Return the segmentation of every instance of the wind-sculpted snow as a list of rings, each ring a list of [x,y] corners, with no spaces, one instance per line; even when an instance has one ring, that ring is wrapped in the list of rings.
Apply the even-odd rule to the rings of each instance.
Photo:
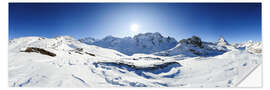
[[[147,72],[155,74],[167,73],[168,72],[173,68],[178,68],[182,66],[179,63],[175,62],[167,62],[160,64],[155,65],[157,64],[155,64],[151,66],[150,65],[146,67],[142,67],[130,64],[123,63],[119,62],[96,62],[98,63],[94,63],[95,67],[101,67],[103,68],[110,69],[110,67],[111,67],[116,67],[120,69],[127,70],[129,72],[133,72],[140,76],[141,76],[148,79],[153,77],[146,75],[143,73],[147,73]],[[180,72],[180,68],[176,73],[172,75],[167,75],[162,77],[168,77],[173,78],[174,76],[179,74]],[[121,73],[126,73],[124,72],[123,72]],[[109,67],[105,67],[108,66],[109,66]]]
[[[232,45],[229,44],[225,45],[217,45],[217,43],[203,42],[199,43],[199,39],[186,39],[192,41],[184,41],[180,43],[174,48],[153,54],[136,53],[131,56],[126,55],[112,49],[104,48],[93,45],[88,45],[80,42],[69,36],[61,36],[54,38],[26,37],[14,39],[9,41],[8,56],[8,82],[10,87],[236,87],[244,77],[260,64],[262,60],[262,53],[250,53],[249,50],[236,48]],[[48,52],[56,54],[54,57],[37,52],[20,52],[30,47],[48,51]],[[163,52],[169,52],[168,55],[157,55]],[[206,56],[210,54],[216,54],[214,55]],[[256,45],[252,45],[251,46],[256,47]]]

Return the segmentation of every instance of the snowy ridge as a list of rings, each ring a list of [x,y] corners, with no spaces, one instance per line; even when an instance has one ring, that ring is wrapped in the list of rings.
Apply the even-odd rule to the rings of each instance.
[[[244,49],[249,52],[254,53],[262,53],[262,43],[258,42],[254,42],[250,40],[248,42],[242,43],[237,43],[233,45],[235,47],[239,49]]]
[[[133,37],[117,38],[118,37],[108,36],[100,40],[98,40],[91,38],[90,39],[88,38],[81,39],[78,41],[91,45],[101,46],[100,47],[113,49],[118,51],[127,55],[131,55],[135,53],[144,53],[148,54],[152,53],[169,49],[174,47],[177,43],[177,42],[174,38],[170,37],[165,37],[160,34],[161,33],[155,32],[157,33],[149,33],[139,34]]]
[[[180,40],[178,45],[175,45],[177,46],[173,48],[165,51],[155,53],[155,55],[168,56],[180,55],[193,56],[213,56],[222,54],[227,51],[229,51],[228,47],[229,47],[227,43],[225,44],[222,43],[224,42],[219,42],[216,44],[217,43],[205,42],[201,41],[201,39],[200,38],[196,36],[192,36],[191,38]]]
[[[230,44],[222,37],[220,37],[217,44],[219,46],[225,46]]]
[[[86,37],[88,38],[79,39],[79,41],[87,44],[91,44],[99,40],[96,39],[91,37]]]
[[[250,53],[247,49],[236,48],[232,45],[217,45],[218,43],[205,42],[201,41],[199,37],[193,37],[182,40],[174,47],[153,54],[137,53],[129,56],[112,49],[104,48],[94,45],[87,45],[69,36],[60,36],[55,38],[25,37],[14,39],[9,41],[8,68],[9,76],[9,80],[8,82],[10,87],[235,87],[252,69],[261,64],[262,57],[262,53]],[[151,39],[157,46],[158,44],[163,45],[157,41],[159,40],[169,41],[163,44],[166,44],[175,40],[171,41],[156,33],[149,33],[149,35],[143,34],[136,36],[137,39],[142,43],[146,42],[150,45],[152,45]],[[28,47],[33,47],[43,49],[56,55],[54,57],[37,52],[25,52]],[[107,40],[116,43],[123,40],[118,38],[108,37]],[[135,37],[133,38],[124,38],[127,40],[133,40]],[[170,55],[163,55],[163,51],[169,54]],[[154,37],[160,39],[152,39],[148,37]],[[256,44],[251,47],[257,47]]]

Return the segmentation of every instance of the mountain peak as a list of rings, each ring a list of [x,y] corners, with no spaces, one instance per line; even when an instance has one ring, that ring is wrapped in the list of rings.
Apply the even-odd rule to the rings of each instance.
[[[163,38],[163,36],[158,32],[153,33],[149,32],[145,33],[141,33],[137,35],[134,36],[134,38],[143,37],[152,37]]]
[[[68,35],[64,36],[57,36],[56,39],[65,40],[76,40],[71,36],[66,36]]]
[[[253,43],[253,41],[252,40],[248,40],[247,43]]]
[[[218,45],[223,46],[224,45],[228,45],[229,43],[224,39],[225,38],[221,36],[218,41]]]
[[[117,37],[115,37],[111,35],[107,36],[101,40],[110,41],[112,41],[116,39],[120,39]]]
[[[91,37],[88,37],[84,38],[78,40],[81,42],[83,42],[87,44],[90,44],[98,40],[96,39]]]
[[[127,37],[121,38],[110,36],[108,36],[100,40],[97,40],[93,42],[89,42],[86,40],[81,40],[81,42],[83,42],[87,44],[96,45],[104,48],[108,48],[116,50],[128,55],[131,55],[135,53],[146,53],[148,54],[160,51],[169,49],[175,47],[175,46],[177,43],[177,42],[174,38],[170,37],[164,37],[159,33],[157,32],[153,33],[147,32],[149,33],[141,33],[132,37]]]

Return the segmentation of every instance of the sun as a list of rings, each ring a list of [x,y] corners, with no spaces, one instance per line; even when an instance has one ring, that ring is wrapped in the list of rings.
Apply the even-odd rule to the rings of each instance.
[[[137,24],[133,24],[130,26],[130,30],[133,32],[138,32],[139,30],[139,25]]]

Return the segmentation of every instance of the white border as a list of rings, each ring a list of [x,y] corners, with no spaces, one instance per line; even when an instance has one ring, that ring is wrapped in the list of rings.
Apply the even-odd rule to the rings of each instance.
[[[266,85],[269,83],[270,79],[269,70],[267,72],[267,70],[270,66],[269,59],[270,55],[266,55],[269,53],[269,41],[267,41],[268,37],[270,39],[269,31],[270,29],[268,24],[270,23],[269,20],[269,16],[270,16],[269,12],[270,10],[267,10],[270,6],[268,2],[270,0],[266,0],[262,1],[264,0],[166,0],[120,0],[102,0],[104,1],[98,0],[49,0],[11,0],[7,1],[1,0],[0,9],[2,13],[0,15],[1,15],[0,22],[1,20],[0,40],[2,43],[0,47],[1,52],[0,53],[0,54],[2,58],[0,64],[1,62],[0,69],[1,72],[0,77],[0,86],[1,88],[10,89],[19,89],[17,88],[8,88],[8,83],[7,85],[8,79],[8,64],[7,60],[8,60],[7,56],[8,52],[7,53],[8,45],[8,3],[11,2],[228,2],[226,3],[232,2],[262,2],[262,19],[263,39],[263,44],[264,48],[263,51],[264,55],[263,64],[263,73],[265,77],[263,77],[263,89],[267,89],[269,90],[270,85]],[[156,89],[188,89],[186,88],[153,88]],[[49,89],[47,88],[18,88],[21,89]],[[107,89],[118,89],[116,90],[123,89],[128,89],[126,88],[104,88]],[[246,89],[244,88],[232,88],[235,89]],[[86,88],[89,89],[98,89],[96,88]],[[58,88],[49,88],[52,89],[60,89]],[[136,88],[127,88],[130,89],[138,89]],[[151,88],[142,88],[145,89],[153,89]],[[73,89],[71,88],[63,88],[66,89]],[[195,89],[193,88],[187,88],[190,89]],[[199,88],[194,88],[197,89],[201,89]],[[210,88],[213,89],[217,89],[215,88]],[[227,89],[225,88],[220,88],[223,89]],[[103,88],[98,88],[101,89]]]
[[[262,78],[257,76],[261,76],[262,71],[262,67],[260,64],[251,74],[240,83],[237,87],[261,87],[262,85]]]

